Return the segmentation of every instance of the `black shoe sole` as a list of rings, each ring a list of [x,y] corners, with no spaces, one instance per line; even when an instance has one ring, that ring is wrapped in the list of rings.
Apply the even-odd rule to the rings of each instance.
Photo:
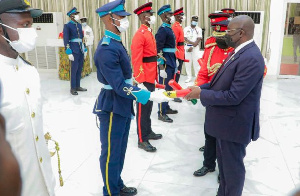
[[[142,149],[147,152],[156,152],[157,150],[158,149],[152,150],[148,150],[140,146],[137,147],[141,149]]]
[[[137,194],[137,192],[135,193],[120,193],[120,196],[133,196]]]

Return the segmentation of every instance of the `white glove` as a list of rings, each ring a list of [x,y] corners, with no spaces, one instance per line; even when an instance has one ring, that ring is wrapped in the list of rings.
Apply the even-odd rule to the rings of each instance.
[[[138,86],[139,88],[145,90],[149,90],[143,85],[145,84],[142,83],[138,84]]]
[[[160,70],[160,77],[165,78],[167,78],[167,74],[165,70],[163,69],[164,70]]]
[[[87,52],[84,52],[84,58],[85,60],[87,56]]]
[[[159,89],[159,90],[152,92],[151,92],[149,100],[152,101],[159,103],[163,102],[167,102],[173,99],[169,98],[162,93],[166,91],[163,89]]]
[[[179,61],[180,60],[176,59],[176,67],[179,67]]]
[[[71,53],[69,56],[68,54],[68,57],[70,61],[74,61],[74,57]]]

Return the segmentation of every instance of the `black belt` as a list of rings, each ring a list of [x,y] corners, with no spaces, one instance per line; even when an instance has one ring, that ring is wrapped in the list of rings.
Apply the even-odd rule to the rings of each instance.
[[[157,60],[157,56],[152,56],[150,57],[143,57],[143,62],[146,63],[156,62]]]
[[[179,42],[178,41],[177,46],[184,46],[184,42]]]

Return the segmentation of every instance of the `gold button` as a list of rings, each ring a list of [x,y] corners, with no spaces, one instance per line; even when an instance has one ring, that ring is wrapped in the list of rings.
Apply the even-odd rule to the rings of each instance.
[[[33,112],[32,111],[31,117],[34,118],[35,117],[35,113]]]
[[[36,143],[39,139],[39,138],[37,135],[35,139],[36,139]]]
[[[28,88],[26,88],[26,93],[29,94],[30,93],[30,89]]]
[[[39,160],[41,164],[43,161],[42,157],[41,156]]]
[[[18,65],[16,65],[16,69],[18,72],[19,67],[18,69]]]

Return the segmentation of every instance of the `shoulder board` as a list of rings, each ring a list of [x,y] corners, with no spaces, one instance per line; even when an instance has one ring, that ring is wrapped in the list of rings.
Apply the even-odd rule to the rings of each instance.
[[[209,48],[217,45],[216,43],[212,43],[205,45],[205,48]]]
[[[139,32],[144,34],[145,32],[145,30],[143,29],[139,29]]]
[[[31,63],[25,59],[20,55],[18,56],[27,64],[33,66],[32,63]]]
[[[211,36],[207,38],[205,44],[205,48],[209,48],[209,47],[217,45],[216,44],[216,39],[212,36]]]
[[[109,45],[111,40],[112,39],[108,37],[104,37],[102,41],[101,45]]]

